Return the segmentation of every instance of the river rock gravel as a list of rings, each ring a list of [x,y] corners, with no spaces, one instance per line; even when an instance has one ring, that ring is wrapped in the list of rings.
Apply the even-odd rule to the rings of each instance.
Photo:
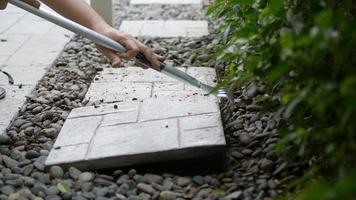
[[[48,71],[31,94],[19,111],[17,116],[7,130],[7,136],[0,136],[0,199],[106,199],[159,199],[163,200],[178,199],[271,199],[283,192],[287,182],[292,179],[300,170],[297,165],[289,164],[276,154],[274,148],[280,139],[274,133],[280,122],[279,113],[261,112],[257,100],[261,94],[257,86],[244,87],[234,93],[234,107],[229,107],[227,103],[221,102],[221,108],[226,138],[228,145],[224,169],[213,173],[203,173],[204,169],[211,166],[201,165],[201,172],[190,172],[190,168],[185,168],[186,174],[167,173],[148,168],[142,172],[135,169],[119,168],[106,171],[81,171],[73,167],[66,169],[56,166],[46,170],[43,164],[67,116],[72,109],[86,105],[83,99],[95,74],[110,65],[90,41],[75,36],[52,67]],[[138,38],[157,52],[168,55],[167,61],[179,66],[194,66],[215,67],[219,76],[223,73],[223,64],[217,61],[209,65],[203,63],[209,55],[213,45],[220,42],[213,34],[197,39],[174,38],[170,39]],[[179,6],[178,10],[171,6],[132,6],[125,0],[116,2],[117,18],[124,19],[161,19],[159,15],[165,19],[204,19],[202,14],[189,6]],[[133,62],[125,62],[124,66],[133,66]],[[203,52],[195,51],[203,47],[207,49]],[[125,7],[126,12],[119,12]]]

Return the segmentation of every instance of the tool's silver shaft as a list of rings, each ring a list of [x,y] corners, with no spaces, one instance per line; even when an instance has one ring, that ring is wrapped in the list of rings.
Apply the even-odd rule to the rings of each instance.
[[[47,20],[57,25],[62,27],[91,40],[96,43],[119,52],[125,52],[126,50],[123,46],[114,40],[110,38],[96,32],[81,25],[63,17],[54,14],[44,9],[40,8],[38,9],[20,0],[8,0],[8,2],[31,13]]]
[[[116,41],[108,37],[83,26],[70,20],[45,10],[46,9],[38,9],[20,0],[8,0],[8,2],[31,13],[47,20],[53,23],[91,40],[96,43],[119,52],[124,52],[127,50],[123,46]],[[161,69],[157,71],[159,71],[175,79],[180,80],[209,92],[213,88],[205,84],[204,84],[193,77],[185,73],[170,65],[166,64],[162,64]],[[157,70],[154,66],[149,66],[152,68]],[[142,62],[139,58],[138,60]]]

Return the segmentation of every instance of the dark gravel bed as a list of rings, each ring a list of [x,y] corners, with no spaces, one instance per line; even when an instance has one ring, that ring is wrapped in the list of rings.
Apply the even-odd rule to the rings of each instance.
[[[8,136],[0,135],[0,199],[47,199],[51,200],[62,199],[160,199],[164,200],[177,199],[265,199],[274,198],[284,190],[287,181],[291,179],[301,170],[297,165],[289,164],[279,157],[274,150],[279,138],[272,134],[279,123],[279,113],[262,113],[256,99],[261,95],[257,87],[247,87],[235,92],[234,109],[227,107],[225,103],[221,104],[222,114],[228,146],[226,156],[198,162],[190,160],[178,161],[170,165],[166,163],[111,169],[103,171],[81,171],[75,168],[63,169],[57,166],[45,170],[43,164],[63,124],[71,109],[85,105],[82,100],[95,74],[104,68],[109,66],[106,59],[101,56],[90,41],[75,36],[52,68],[51,67],[24,104],[19,110],[19,114],[10,126],[7,132]],[[198,53],[193,51],[202,47],[211,47],[215,43],[220,42],[212,35],[198,39],[159,39],[139,38],[154,48],[157,52],[168,53],[168,61],[180,66],[206,66],[201,63],[209,55],[209,51]],[[220,75],[223,68],[218,60],[209,67],[215,67]],[[123,19],[132,14],[128,12],[124,15],[120,14]],[[132,66],[133,62],[126,62],[124,66]],[[120,1],[127,5],[128,1]],[[190,12],[189,8],[182,9]],[[143,10],[141,15],[146,14]],[[226,166],[221,169],[220,165]]]

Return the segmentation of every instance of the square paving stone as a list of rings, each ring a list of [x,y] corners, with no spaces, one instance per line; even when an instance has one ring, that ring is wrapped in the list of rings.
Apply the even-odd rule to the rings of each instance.
[[[25,96],[29,94],[31,90],[31,86],[23,86],[20,88],[17,86],[0,85],[0,86],[1,87],[5,88],[6,92],[6,96],[5,98],[0,100],[0,123],[2,127],[7,126],[11,121],[16,114],[19,109],[25,101]],[[2,130],[0,130],[0,134],[3,134],[5,129],[3,127]]]
[[[83,169],[96,169],[131,165],[170,160],[212,155],[222,153],[226,144],[224,137],[219,108],[217,103],[208,99],[200,102],[184,102],[162,98],[158,99],[152,98],[142,100],[142,102],[123,102],[73,109],[65,122],[63,127],[45,163],[46,166],[59,165],[64,167],[73,166]]]
[[[207,92],[176,80],[166,75],[150,69],[145,70],[138,67],[129,67],[125,68],[107,68],[100,72],[94,79],[94,81],[90,87],[84,101],[88,100],[91,102],[100,103],[109,103],[113,102],[139,100],[150,98],[166,98],[175,99],[181,101],[188,101],[193,102],[208,99],[215,101],[215,97],[211,95],[207,95]],[[215,69],[203,67],[194,67],[184,68],[178,67],[179,70],[186,72],[204,83],[211,85],[215,85]]]
[[[133,20],[131,21],[123,21],[120,26],[119,30],[125,33],[135,36],[139,36],[161,38],[184,37],[201,37],[209,34],[208,25],[208,21],[180,20],[169,20],[165,21],[161,20]]]
[[[42,78],[45,73],[45,71],[44,67],[42,68],[34,68],[26,66],[8,66],[1,69],[8,73],[13,77],[14,81],[14,85],[35,85]],[[4,74],[0,74],[0,84],[4,85],[8,84],[8,80],[6,76]]]

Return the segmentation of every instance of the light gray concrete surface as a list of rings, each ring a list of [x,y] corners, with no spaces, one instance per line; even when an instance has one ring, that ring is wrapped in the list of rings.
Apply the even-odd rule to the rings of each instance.
[[[127,68],[113,68],[105,69],[96,76],[88,91],[84,101],[92,101],[96,106],[79,108],[72,110],[63,127],[46,162],[47,166],[55,165],[70,166],[75,166],[79,168],[101,168],[130,165],[151,162],[210,155],[221,153],[225,144],[224,135],[217,98],[213,96],[208,96],[205,92],[192,88],[165,75],[152,70],[145,70],[135,67]],[[209,84],[214,84],[215,70],[211,68],[178,68]],[[70,153],[75,150],[75,154]]]
[[[48,166],[54,165],[73,166],[83,169],[88,167],[93,168],[101,168],[130,165],[151,162],[193,157],[220,153],[225,144],[225,140],[220,116],[220,112],[216,101],[212,101],[208,99],[192,102],[182,101],[163,98],[149,98],[141,101],[127,102],[100,105],[99,107],[86,107],[74,109],[68,117],[45,163]]]
[[[130,34],[134,36],[143,36],[164,38],[179,37],[200,37],[209,34],[208,25],[208,21],[181,20],[169,20],[165,21],[161,20],[135,20],[131,21],[123,21],[120,26],[119,30],[125,33]]]
[[[176,80],[163,74],[150,69],[145,70],[135,67],[131,67],[127,68],[117,68],[105,69],[95,77],[93,82],[90,87],[84,101],[89,101],[97,103],[110,103],[115,102],[138,101],[147,98],[155,98],[166,97],[171,99],[175,99],[183,101],[196,101],[199,99],[211,99],[212,101],[217,100],[212,96],[207,96],[207,92],[183,83]],[[212,68],[190,67],[192,68],[177,68],[195,77],[199,80],[210,85],[215,85],[215,70]]]
[[[0,100],[0,134],[3,134],[6,128],[16,114],[19,107],[21,107],[25,100],[25,96],[28,95],[45,73],[47,67],[53,63],[62,50],[65,44],[69,41],[72,34],[65,30],[40,18],[25,12],[9,4],[6,10],[0,12],[0,68],[14,77],[15,84],[10,86],[7,78],[4,74],[0,73],[0,87],[7,89],[7,94],[5,99]]]

